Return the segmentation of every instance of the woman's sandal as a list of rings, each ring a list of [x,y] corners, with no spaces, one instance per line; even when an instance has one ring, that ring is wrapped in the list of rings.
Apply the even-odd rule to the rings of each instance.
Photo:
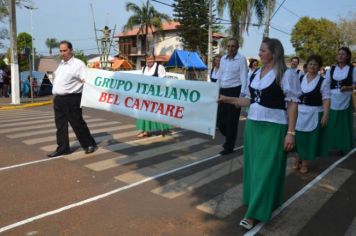
[[[299,171],[300,171],[300,173],[304,174],[308,173],[309,169],[308,171],[308,166],[304,165],[302,165]]]
[[[297,170],[300,168],[301,162],[297,159],[296,158],[293,162],[292,169]]]
[[[249,222],[247,219],[244,219],[240,221],[239,225],[244,228],[248,230],[249,230],[254,227],[254,224]]]
[[[148,137],[148,133],[146,132],[142,132],[138,134],[137,137],[140,138]]]

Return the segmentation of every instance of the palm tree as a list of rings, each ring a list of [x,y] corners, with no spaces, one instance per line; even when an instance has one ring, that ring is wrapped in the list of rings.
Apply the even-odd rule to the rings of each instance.
[[[171,21],[170,17],[166,14],[160,13],[150,4],[150,0],[147,0],[145,4],[140,7],[134,3],[128,2],[126,4],[126,10],[134,13],[128,20],[124,27],[124,31],[131,30],[135,27],[139,28],[137,35],[143,34],[144,40],[146,46],[145,55],[147,54],[148,46],[148,37],[147,37],[150,28],[152,34],[154,27],[163,37],[162,22],[165,21]]]
[[[268,5],[268,1],[270,1],[270,6],[273,10],[276,2],[275,0],[217,0],[218,12],[220,16],[222,16],[225,8],[227,8],[229,13],[231,24],[231,28],[232,36],[237,38],[241,40],[242,36],[245,31],[247,32],[251,22],[251,18],[254,10],[258,20],[258,23],[260,26],[265,16],[265,14]]]
[[[54,48],[58,48],[59,46],[59,41],[58,43],[57,39],[53,38],[47,38],[45,44],[46,42],[46,45],[49,49],[49,54],[52,55],[52,49]]]

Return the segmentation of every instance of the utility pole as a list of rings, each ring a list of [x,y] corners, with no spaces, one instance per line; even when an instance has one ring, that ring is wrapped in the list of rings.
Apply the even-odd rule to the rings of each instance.
[[[212,16],[212,5],[213,0],[209,0],[209,12],[208,16],[209,18],[208,35],[208,68],[208,74],[211,71],[212,67]]]
[[[35,70],[35,55],[34,38],[35,40],[34,35],[33,18],[33,10],[39,9],[32,6],[30,6],[24,5],[25,8],[29,10],[30,10],[30,20],[31,30],[31,34],[32,38],[31,36],[32,52],[31,50],[32,56],[32,69]]]
[[[19,81],[19,68],[18,64],[17,43],[17,38],[16,17],[16,5],[15,7],[16,0],[10,0],[8,1],[9,5],[9,21],[10,29],[11,61],[10,63],[11,67],[11,90],[12,104],[20,104],[20,100]]]

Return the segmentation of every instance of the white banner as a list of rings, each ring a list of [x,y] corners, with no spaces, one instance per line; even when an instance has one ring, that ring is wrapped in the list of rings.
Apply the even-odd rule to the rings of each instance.
[[[122,114],[136,118],[160,122],[210,135],[214,137],[215,133],[217,110],[217,102],[219,91],[218,84],[199,81],[192,81],[169,79],[122,72],[116,72],[94,69],[88,69],[88,77],[84,85],[81,105],[84,106]]]

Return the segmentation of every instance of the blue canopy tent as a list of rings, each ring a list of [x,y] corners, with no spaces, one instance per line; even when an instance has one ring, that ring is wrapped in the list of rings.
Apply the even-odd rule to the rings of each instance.
[[[37,91],[33,91],[37,94],[33,94],[36,96],[43,96],[52,94],[51,89],[52,91],[52,86],[51,82],[47,78],[45,73],[37,71],[32,71],[32,76],[37,82],[38,87]],[[26,97],[30,95],[30,80],[29,82],[30,71],[24,71],[20,73],[21,88],[20,86],[20,88],[22,97]]]
[[[179,50],[175,50],[168,61],[165,65],[166,69],[173,68],[179,68],[183,69],[183,72],[187,80],[206,80],[205,78],[207,77],[206,73],[207,67],[199,56],[198,53],[190,51]],[[178,72],[177,69],[176,72]]]
[[[167,63],[166,62],[165,67],[175,67],[187,69],[203,70],[207,70],[208,68],[207,67],[196,52],[180,50],[174,50],[174,51]]]

